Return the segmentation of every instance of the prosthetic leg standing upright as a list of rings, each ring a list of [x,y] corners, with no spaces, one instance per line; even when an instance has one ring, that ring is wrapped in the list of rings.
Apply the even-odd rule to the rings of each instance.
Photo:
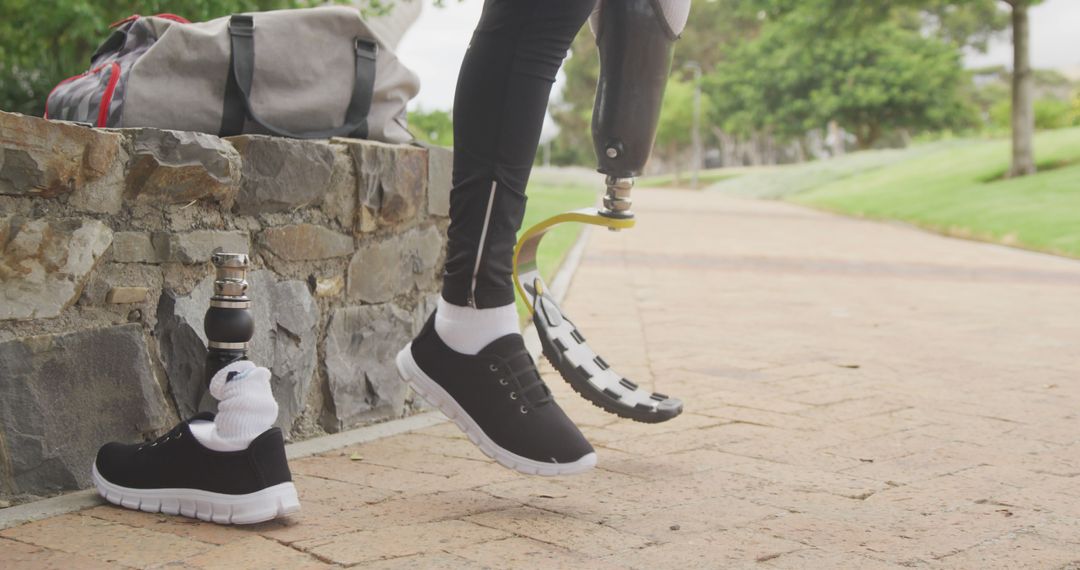
[[[216,270],[213,296],[203,322],[208,341],[206,368],[210,394],[219,401],[219,414],[204,412],[182,422],[153,442],[130,444],[110,442],[100,448],[90,473],[100,495],[110,502],[131,509],[191,517],[222,524],[253,524],[296,512],[301,508],[288,464],[281,429],[272,426],[278,410],[270,389],[271,373],[246,359],[246,350],[254,331],[246,274],[249,262],[247,254],[215,252],[211,257]]]
[[[596,36],[601,65],[592,124],[594,145],[599,163],[598,171],[606,175],[607,190],[601,208],[586,208],[552,217],[526,230],[515,247],[514,274],[519,293],[528,302],[545,356],[578,393],[602,409],[623,417],[647,423],[663,422],[676,416],[684,409],[680,400],[646,390],[618,374],[586,344],[584,337],[547,292],[537,266],[536,254],[543,237],[551,228],[563,223],[583,223],[618,230],[634,227],[634,217],[630,195],[635,176],[640,175],[653,146],[663,94],[670,71],[674,44],[684,26],[689,12],[690,0],[602,0],[590,23]]]

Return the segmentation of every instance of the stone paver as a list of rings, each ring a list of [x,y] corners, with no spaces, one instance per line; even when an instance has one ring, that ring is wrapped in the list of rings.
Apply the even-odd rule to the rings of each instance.
[[[0,568],[176,565],[189,568],[234,567],[506,568],[515,567],[636,568],[1080,568],[1080,381],[1080,262],[945,238],[902,227],[830,216],[779,203],[734,200],[713,194],[641,190],[635,196],[639,227],[623,233],[593,232],[566,306],[599,353],[634,380],[686,400],[684,416],[662,425],[645,425],[619,420],[586,404],[548,371],[547,376],[560,401],[598,448],[600,468],[581,476],[556,480],[519,476],[489,462],[451,426],[445,424],[293,462],[304,510],[297,516],[248,528],[230,528],[104,506],[0,531]]]

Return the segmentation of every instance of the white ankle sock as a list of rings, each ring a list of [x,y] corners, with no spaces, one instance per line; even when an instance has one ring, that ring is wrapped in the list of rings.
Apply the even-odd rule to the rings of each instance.
[[[237,451],[246,449],[255,438],[273,426],[278,414],[278,407],[272,393],[270,384],[271,372],[263,367],[258,367],[251,361],[244,360],[232,363],[218,371],[211,380],[210,393],[219,401],[217,414],[214,421],[193,421],[190,425],[191,432],[202,445],[216,451]]]
[[[474,355],[493,341],[509,334],[520,333],[520,327],[516,309],[513,303],[499,307],[479,309],[454,305],[439,297],[435,317],[435,330],[446,345],[455,351],[463,354]]]

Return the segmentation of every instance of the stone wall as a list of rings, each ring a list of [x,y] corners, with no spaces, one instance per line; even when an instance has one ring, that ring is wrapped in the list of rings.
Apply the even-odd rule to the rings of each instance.
[[[448,219],[451,157],[449,151],[344,139],[305,141],[256,136],[221,138],[204,134],[146,129],[103,130],[0,112],[0,498],[38,495],[88,486],[91,461],[98,446],[108,440],[133,441],[155,437],[180,419],[213,405],[202,384],[206,341],[201,322],[212,290],[213,268],[208,259],[215,248],[251,254],[250,293],[257,325],[250,358],[272,370],[274,391],[280,406],[278,424],[291,438],[303,438],[407,414],[423,406],[398,379],[392,357],[422,325],[437,293]]]

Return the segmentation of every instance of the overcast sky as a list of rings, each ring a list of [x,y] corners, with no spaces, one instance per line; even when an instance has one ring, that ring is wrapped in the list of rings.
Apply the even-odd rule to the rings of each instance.
[[[453,101],[453,94],[459,67],[471,33],[480,16],[483,0],[446,0],[444,8],[434,8],[431,0],[421,0],[426,3],[421,17],[404,38],[398,50],[402,61],[421,76],[421,91],[411,107],[421,106],[425,109],[451,109]],[[1042,4],[1031,9],[1033,65],[1040,68],[1068,68],[1080,75],[1080,0],[1047,0]],[[1006,35],[992,45],[986,54],[969,54],[966,60],[969,67],[996,64],[1011,65],[1011,45]]]

